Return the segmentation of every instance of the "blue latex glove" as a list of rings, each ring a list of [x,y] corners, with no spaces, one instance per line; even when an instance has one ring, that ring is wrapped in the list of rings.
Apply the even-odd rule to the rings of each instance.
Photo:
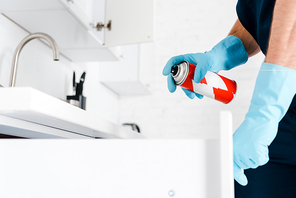
[[[248,54],[245,49],[240,39],[232,35],[227,37],[221,41],[216,45],[208,52],[202,53],[188,54],[176,56],[171,58],[166,64],[163,70],[163,75],[168,76],[167,80],[168,88],[171,93],[176,90],[176,86],[174,83],[171,72],[171,68],[176,65],[184,61],[187,61],[196,65],[197,65],[194,75],[194,81],[198,84],[205,75],[206,75],[207,71],[211,71],[217,73],[221,70],[228,70],[234,67],[244,63],[248,60]],[[204,97],[202,95],[194,93],[185,89],[182,89],[188,97],[192,99],[196,96],[200,98]]]
[[[234,177],[236,181],[242,185],[247,185],[247,179],[241,169],[255,168],[265,164],[269,161],[268,151],[268,147],[277,135],[278,125],[280,121],[286,113],[296,92],[296,71],[292,69],[268,63],[263,63],[258,74],[249,110],[247,113],[243,122],[233,135],[234,168]]]

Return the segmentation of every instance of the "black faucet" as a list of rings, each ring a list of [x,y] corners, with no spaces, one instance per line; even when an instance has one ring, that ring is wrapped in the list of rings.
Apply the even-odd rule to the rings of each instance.
[[[67,96],[67,100],[69,101],[73,100],[79,102],[77,106],[80,108],[85,110],[86,108],[86,97],[83,96],[83,86],[85,79],[85,77],[86,73],[84,71],[80,78],[80,82],[78,83],[76,83],[75,78],[75,72],[73,72],[73,87],[75,90],[75,95],[69,95]]]

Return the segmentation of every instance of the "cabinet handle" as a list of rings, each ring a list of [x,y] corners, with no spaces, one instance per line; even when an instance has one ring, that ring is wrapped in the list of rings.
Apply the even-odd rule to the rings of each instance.
[[[111,30],[111,25],[112,23],[110,19],[106,25],[101,22],[96,23],[92,23],[91,25],[92,27],[97,29],[97,31],[102,31],[103,28],[107,28],[110,32]]]

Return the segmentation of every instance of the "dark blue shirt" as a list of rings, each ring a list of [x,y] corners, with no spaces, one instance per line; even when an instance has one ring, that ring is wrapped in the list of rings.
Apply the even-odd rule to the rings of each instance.
[[[268,43],[270,30],[275,2],[275,0],[238,0],[237,6],[236,8],[238,17],[240,21],[245,28],[253,37],[257,42],[261,49],[264,54],[266,54]]]

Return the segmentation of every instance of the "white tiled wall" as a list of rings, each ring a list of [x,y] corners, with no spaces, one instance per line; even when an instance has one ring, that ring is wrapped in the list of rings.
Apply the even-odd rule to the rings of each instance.
[[[230,104],[226,105],[207,98],[201,100],[197,99],[191,100],[187,98],[180,88],[173,94],[169,93],[166,86],[166,79],[162,74],[162,69],[170,57],[180,54],[187,53],[203,52],[210,49],[228,34],[236,19],[236,0],[160,0],[156,0],[156,17],[155,15],[156,34],[154,43],[141,44],[141,49],[140,53],[141,57],[140,63],[145,69],[140,73],[146,81],[150,81],[152,94],[147,96],[129,97],[120,97],[120,123],[127,122],[135,122],[140,126],[142,133],[150,137],[157,138],[217,138],[219,130],[219,111],[224,110],[229,110],[233,113],[234,125],[235,130],[243,120],[248,108],[257,74],[263,58],[262,53],[250,59],[247,64],[228,72],[222,72],[221,74],[237,81],[238,85],[237,97]]]
[[[150,137],[161,138],[187,137],[192,138],[216,138],[218,134],[218,119],[220,110],[231,110],[234,118],[234,130],[242,122],[248,107],[257,73],[264,56],[260,55],[253,58],[245,65],[228,72],[221,72],[226,76],[236,80],[238,84],[238,92],[234,101],[227,105],[205,98],[201,100],[189,100],[179,88],[174,94],[169,93],[166,86],[166,78],[161,74],[164,66],[168,59],[175,55],[186,53],[202,52],[208,50],[227,35],[236,19],[235,5],[237,0],[212,0],[208,1],[196,0],[155,0],[155,42],[140,45],[140,60],[141,68],[140,73],[142,81],[149,82],[151,95],[143,96],[119,97],[100,83],[97,75],[99,72],[98,63],[74,64],[62,56],[59,62],[52,61],[52,53],[50,48],[37,40],[31,41],[23,50],[20,57],[16,86],[31,86],[60,99],[65,99],[67,94],[71,94],[72,72],[75,68],[77,80],[83,71],[87,71],[84,93],[87,97],[87,110],[116,123],[135,122],[140,126],[142,133]],[[28,33],[0,14],[0,84],[7,86],[9,81],[12,55],[17,45]]]

